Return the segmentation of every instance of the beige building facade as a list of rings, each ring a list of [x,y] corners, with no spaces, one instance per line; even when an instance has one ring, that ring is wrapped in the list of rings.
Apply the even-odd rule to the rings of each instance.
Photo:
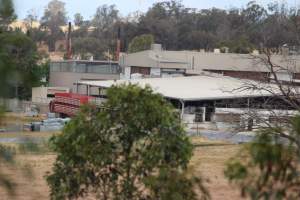
[[[54,61],[50,63],[50,70],[49,87],[62,87],[69,88],[71,92],[76,92],[77,88],[73,85],[79,81],[90,80],[116,80],[120,78],[120,71],[119,66],[117,62],[109,61],[95,61],[73,60],[67,60],[63,61]]]
[[[168,51],[164,50],[158,45],[149,50],[139,52],[130,54],[123,54],[120,59],[120,64],[122,71],[122,77],[126,79],[132,78],[132,74],[139,73],[146,77],[157,77],[185,75],[198,75],[204,72],[209,72],[216,73],[237,78],[260,80],[267,80],[271,79],[270,68],[262,61],[266,59],[266,56],[258,53],[252,54],[219,53],[219,51],[211,52],[185,51]],[[284,80],[294,79],[295,78],[300,77],[300,56],[290,55],[272,55],[271,60],[273,64],[279,66],[284,69],[278,70],[276,69],[280,78]]]

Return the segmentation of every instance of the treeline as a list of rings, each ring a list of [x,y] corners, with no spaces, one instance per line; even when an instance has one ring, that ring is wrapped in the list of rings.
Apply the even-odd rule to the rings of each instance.
[[[149,34],[153,36],[154,42],[162,44],[164,49],[175,50],[195,50],[204,49],[208,51],[217,48],[228,47],[230,52],[243,53],[247,53],[255,49],[268,48],[272,48],[276,50],[283,45],[294,46],[298,46],[300,39],[300,10],[296,8],[290,7],[284,3],[272,2],[266,8],[258,4],[254,1],[250,1],[245,8],[234,8],[226,10],[214,8],[201,10],[193,8],[188,8],[178,1],[173,0],[156,3],[145,13],[141,14],[136,13],[126,17],[121,17],[118,9],[113,5],[103,5],[98,8],[92,19],[84,19],[80,13],[75,14],[74,19],[74,24],[80,27],[72,33],[73,52],[84,56],[90,54],[97,58],[102,58],[115,51],[115,43],[117,36],[118,28],[121,27],[122,44],[122,50],[127,52],[130,42],[136,37],[145,34]],[[67,24],[67,14],[64,3],[57,0],[53,0],[49,4],[40,20],[42,27],[52,30],[46,33],[40,30],[33,30],[31,36],[37,41],[46,40],[52,49],[56,40],[64,38],[64,35],[58,26]],[[29,15],[26,20],[33,20],[35,16]]]

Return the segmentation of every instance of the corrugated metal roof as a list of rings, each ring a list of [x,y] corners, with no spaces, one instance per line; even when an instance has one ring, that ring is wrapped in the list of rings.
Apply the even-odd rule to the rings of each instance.
[[[90,81],[82,81],[78,83],[80,84],[108,88],[113,85],[128,84],[136,84],[142,87],[148,85],[156,92],[161,94],[165,97],[175,99],[180,99],[186,101],[202,100],[225,99],[247,97],[268,96],[272,96],[272,93],[260,90],[256,90],[250,91],[241,89],[251,82],[248,80],[243,80],[220,76],[213,76],[203,75],[201,76],[180,77],[160,78],[136,79],[130,80]],[[260,83],[260,86],[260,87],[269,88],[276,92],[276,85],[272,84],[268,84]],[[253,82],[255,84],[259,84],[259,83]]]

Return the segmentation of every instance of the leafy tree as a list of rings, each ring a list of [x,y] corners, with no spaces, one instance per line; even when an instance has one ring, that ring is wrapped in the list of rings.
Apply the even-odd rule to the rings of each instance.
[[[118,13],[120,12],[115,8],[115,5],[103,5],[99,7],[98,7],[94,16],[93,21],[92,19],[92,24],[99,29],[103,31],[108,30],[112,25],[118,21],[119,17]]]
[[[243,54],[247,54],[251,53],[254,49],[254,45],[246,38],[242,36],[240,37],[239,37],[235,40],[228,41],[222,42],[218,45],[221,47],[223,47],[225,46],[229,48],[229,52]]]
[[[37,22],[38,20],[38,18],[34,10],[32,9],[28,11],[27,14],[27,15],[24,20],[28,23],[27,24],[28,29],[32,29],[32,26],[33,22]]]
[[[103,59],[103,52],[109,47],[107,46],[106,46],[104,41],[102,42],[98,39],[94,37],[79,37],[73,39],[73,43],[72,46],[74,54],[79,55],[80,55],[81,59],[88,59],[89,55],[93,55],[95,59]]]
[[[38,57],[35,44],[30,38],[21,32],[9,32],[0,34],[0,44],[1,42],[0,51],[0,96],[5,97],[13,97],[25,99],[29,98],[31,93],[31,87],[40,85],[40,67],[37,65]]]
[[[80,25],[80,29],[73,32],[74,38],[95,38],[104,45],[100,55],[109,50],[111,52],[115,51],[117,31],[120,26],[122,30],[122,51],[129,51],[129,43],[136,37],[146,34],[153,35],[157,43],[161,43],[166,49],[173,50],[194,50],[205,49],[209,51],[219,46],[218,44],[226,42],[229,45],[234,46],[230,52],[238,52],[247,53],[251,48],[260,49],[264,47],[277,49],[284,44],[292,46],[298,45],[300,40],[299,33],[299,9],[292,7],[289,8],[286,3],[272,3],[266,8],[254,1],[250,1],[245,8],[236,8],[227,10],[214,8],[206,9],[186,8],[180,1],[174,0],[169,0],[153,4],[146,13],[137,15],[134,17],[120,18],[118,9],[113,5],[103,5],[98,7],[96,13],[91,21],[83,21],[82,17],[78,12],[75,17],[75,24]],[[64,36],[57,27],[56,29],[50,29],[52,34],[47,39],[49,44]],[[64,13],[63,4],[60,4],[57,9]],[[50,21],[49,18],[43,17],[41,22]],[[49,46],[53,49],[53,43]],[[49,26],[42,26],[48,28],[49,30]],[[247,45],[245,48],[241,45]],[[88,51],[84,53],[90,54]]]
[[[0,0],[0,34],[3,31],[7,30],[7,28],[10,23],[16,19],[16,16],[14,10],[14,6],[12,0]]]
[[[183,5],[178,1],[171,0],[173,1],[169,1],[161,2],[154,4],[152,8],[149,9],[147,13],[140,18],[139,27],[141,33],[146,34],[152,34],[155,38],[156,42],[161,43],[165,48],[175,50],[178,48],[178,26],[183,8]]]
[[[103,5],[98,7],[95,14],[93,19],[91,21],[91,25],[96,28],[88,35],[90,36],[88,37],[97,38],[99,43],[100,41],[103,49],[99,54],[103,54],[108,51],[113,52],[115,51],[117,35],[118,26],[120,19],[119,15],[119,11],[116,9],[115,5]],[[100,48],[95,46],[94,46],[94,48]]]
[[[172,106],[158,94],[154,94],[149,87],[143,89],[135,85],[124,85],[113,87],[107,90],[107,100],[98,111],[92,106],[85,107],[66,127],[61,135],[56,136],[51,139],[51,145],[58,155],[51,174],[46,178],[51,189],[51,199],[77,198],[93,193],[100,199],[167,199],[168,195],[176,190],[176,199],[196,199],[193,186],[194,181],[181,175],[186,169],[192,154],[192,146],[188,139]],[[158,184],[164,187],[161,191],[158,187]],[[208,198],[207,193],[203,197]]]
[[[79,13],[76,13],[74,16],[74,23],[76,26],[80,26],[83,25],[84,20],[83,16]]]
[[[296,19],[298,14],[297,14],[292,10],[288,11],[287,5],[277,3],[272,3],[268,5],[268,16],[264,21],[261,26],[261,35],[263,44],[267,48],[277,48],[277,49],[283,45],[287,44],[292,45],[298,45],[297,27],[297,23],[294,23],[293,19]]]
[[[27,46],[28,44],[22,40],[22,39],[15,35],[20,33],[11,32],[7,29],[8,25],[14,20],[16,16],[14,12],[13,2],[10,0],[0,0],[0,63],[0,99],[8,96],[6,96],[11,88],[8,80],[12,80],[14,77],[11,76],[16,66],[13,65],[13,63],[18,57],[18,61],[23,59],[25,60],[28,59],[21,54],[21,49],[15,47]],[[0,175],[0,187],[5,189],[11,196],[15,195],[15,185],[7,174],[3,172],[3,167],[6,166],[13,168],[16,172],[15,149],[0,144],[0,162],[1,166]],[[2,125],[5,115],[5,107],[0,103],[0,126]],[[28,69],[24,69],[24,71],[28,70],[30,71],[29,67]],[[23,38],[25,40],[29,38]],[[13,53],[15,57],[12,56]]]
[[[193,199],[200,199],[204,200],[206,199],[210,199],[210,195],[207,189],[203,185],[203,181],[198,177],[193,174],[190,178],[187,172],[180,172],[176,170],[171,170],[167,168],[160,170],[159,176],[150,176],[148,179],[147,177],[145,182],[146,186],[150,188],[151,196],[155,198],[152,199],[166,200],[173,199],[183,200],[188,199],[186,200]],[[191,192],[191,188],[197,188],[203,195],[199,198],[195,192]]]
[[[0,128],[3,122],[3,120],[5,116],[5,107],[1,105],[0,106]]]
[[[138,24],[137,20],[139,19],[137,15],[133,15],[131,19],[131,17],[129,17],[121,22],[120,21],[119,26],[121,30],[121,51],[124,52],[128,51],[129,45],[129,44],[132,40],[138,33]]]
[[[228,164],[225,174],[230,181],[236,184],[241,188],[241,192],[244,197],[249,197],[252,199],[299,199],[300,195],[299,184],[300,184],[299,157],[299,146],[296,141],[289,139],[284,140],[276,135],[277,132],[283,131],[272,128],[260,130],[254,142],[248,145],[240,155],[239,157],[231,160]],[[291,121],[292,129],[289,135],[290,138],[299,138],[300,132],[300,117],[298,116]]]
[[[8,165],[10,167],[14,167],[15,165],[15,159],[14,161],[15,155],[15,151],[13,148],[9,148],[5,146],[1,145],[0,146],[0,163]],[[1,172],[3,170],[0,170],[0,183],[0,187],[6,189],[6,190],[10,196],[14,196],[15,194],[15,185],[10,179],[8,176],[2,173]]]
[[[44,41],[46,41],[49,35],[49,32],[43,28],[39,27],[34,27],[33,24],[34,22],[38,22],[38,18],[34,9],[32,9],[28,11],[27,15],[24,20],[25,20],[27,29],[27,36],[28,36],[36,43]]]
[[[217,41],[215,35],[209,32],[199,31],[192,31],[185,36],[187,36],[186,41],[189,43],[185,44],[190,46],[187,46],[191,49],[202,49],[209,50],[214,49],[215,45],[216,46],[215,42]]]
[[[30,28],[27,32],[27,36],[31,38],[35,43],[42,42],[46,41],[48,36],[49,36],[48,32],[40,28]]]
[[[50,31],[50,35],[48,37],[48,42],[50,50],[54,50],[55,42],[56,41],[64,36],[60,28],[60,26],[66,25],[67,21],[66,13],[65,8],[65,3],[62,2],[58,0],[53,0],[48,3],[48,5],[46,9],[45,8],[44,14],[41,19],[41,26],[46,29]]]
[[[151,46],[154,42],[154,37],[152,35],[148,34],[144,34],[144,35],[137,36],[130,42],[128,51],[131,53],[132,53],[145,50],[149,50]]]

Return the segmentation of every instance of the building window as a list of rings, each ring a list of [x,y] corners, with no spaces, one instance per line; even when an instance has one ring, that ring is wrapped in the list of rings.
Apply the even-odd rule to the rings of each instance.
[[[52,62],[50,65],[50,71],[53,72],[63,72],[82,73],[87,73],[106,74],[116,74],[120,73],[119,65],[115,63],[104,63],[106,62],[101,63],[95,62],[97,63],[89,62],[84,63],[82,62],[68,62],[62,61],[64,62]]]

